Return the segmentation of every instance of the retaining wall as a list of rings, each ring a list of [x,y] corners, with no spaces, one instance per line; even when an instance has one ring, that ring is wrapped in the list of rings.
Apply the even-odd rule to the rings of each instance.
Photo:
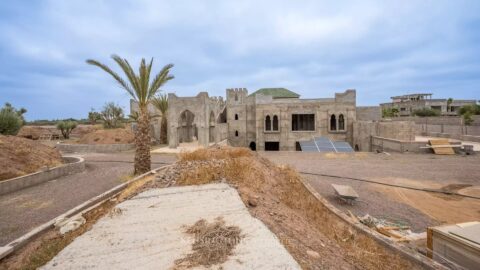
[[[403,153],[407,152],[420,153],[428,153],[432,151],[429,149],[419,148],[425,146],[426,144],[425,142],[409,141],[405,141],[387,138],[375,136],[371,136],[371,147],[372,151],[376,151],[397,152]]]
[[[10,179],[2,181],[0,181],[0,195],[10,193],[22,189],[45,182],[46,182],[59,177],[84,171],[85,167],[85,163],[83,158],[79,157],[64,157],[64,160],[68,163],[55,167],[46,169],[46,170]]]
[[[108,153],[124,151],[130,150],[135,148],[135,144],[69,144],[57,143],[56,145],[57,149],[65,153],[84,153],[88,152],[93,153]]]

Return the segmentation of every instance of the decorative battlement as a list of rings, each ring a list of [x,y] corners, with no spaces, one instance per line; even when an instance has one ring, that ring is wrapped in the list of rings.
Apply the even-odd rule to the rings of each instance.
[[[245,88],[227,88],[226,91],[227,104],[241,104],[245,102],[248,95],[248,90]]]

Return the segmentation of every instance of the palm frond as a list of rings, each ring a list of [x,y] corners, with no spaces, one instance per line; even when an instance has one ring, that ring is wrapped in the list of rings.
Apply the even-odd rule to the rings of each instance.
[[[125,81],[116,73],[107,66],[95,60],[89,59],[86,62],[89,64],[99,67],[112,76],[121,86],[123,88],[135,99],[136,99],[134,92],[131,85],[130,85]]]
[[[153,97],[151,103],[163,114],[161,115],[165,115],[168,109],[168,96],[165,94],[161,94],[160,95]]]
[[[151,98],[155,96],[160,88],[161,87],[167,82],[170,80],[174,79],[174,76],[169,74],[170,70],[174,65],[172,64],[167,64],[167,65],[163,67],[161,71],[157,74],[150,85],[150,88],[148,92],[148,98]]]
[[[126,59],[123,59],[117,55],[112,55],[111,57],[121,68],[127,77],[130,82],[133,88],[134,95],[133,96],[135,100],[139,102],[140,100],[139,94],[138,91],[139,87],[139,83],[137,78],[132,68]]]

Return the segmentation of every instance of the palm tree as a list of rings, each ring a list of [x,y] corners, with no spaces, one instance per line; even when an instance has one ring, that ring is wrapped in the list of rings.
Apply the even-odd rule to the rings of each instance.
[[[452,111],[451,104],[453,103],[453,99],[452,98],[448,98],[447,103],[447,112],[451,112]]]
[[[166,144],[167,142],[167,126],[168,126],[167,122],[168,102],[168,98],[166,94],[162,94],[158,96],[154,98],[153,97],[152,103],[162,114],[161,126],[160,141],[161,144]]]
[[[153,57],[148,65],[143,57],[141,61],[138,74],[136,74],[127,60],[115,55],[111,55],[112,59],[117,63],[125,74],[127,80],[125,80],[107,66],[95,60],[89,59],[85,62],[92,65],[97,66],[112,76],[130,95],[138,104],[139,108],[139,113],[137,123],[137,128],[135,132],[135,143],[136,147],[134,165],[134,175],[142,174],[151,170],[150,143],[150,124],[147,106],[150,102],[160,90],[161,87],[174,78],[174,76],[169,74],[170,70],[174,64],[169,64],[163,67],[159,73],[150,81],[151,70],[153,62]]]

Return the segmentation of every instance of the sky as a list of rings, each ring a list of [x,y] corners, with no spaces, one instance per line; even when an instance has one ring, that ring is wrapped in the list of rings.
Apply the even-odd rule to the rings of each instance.
[[[399,1],[323,1],[239,0],[235,1],[83,0],[0,1],[0,104],[7,102],[27,109],[26,120],[72,118],[86,118],[91,108],[98,110],[107,102],[118,103],[129,113],[129,96],[110,76],[96,67],[86,64],[85,59],[96,59],[120,72],[110,56],[115,54],[128,59],[136,68],[142,57],[154,59],[153,71],[159,71],[165,64],[174,63],[172,74],[176,77],[161,89],[181,96],[192,96],[201,91],[208,91],[211,96],[225,96],[225,88],[247,88],[250,93],[262,87],[284,87],[298,93],[304,98],[333,97],[334,93],[350,89],[357,89],[357,105],[375,105],[389,101],[391,96],[417,92],[431,92],[436,98],[480,99],[480,1],[407,0]]]

